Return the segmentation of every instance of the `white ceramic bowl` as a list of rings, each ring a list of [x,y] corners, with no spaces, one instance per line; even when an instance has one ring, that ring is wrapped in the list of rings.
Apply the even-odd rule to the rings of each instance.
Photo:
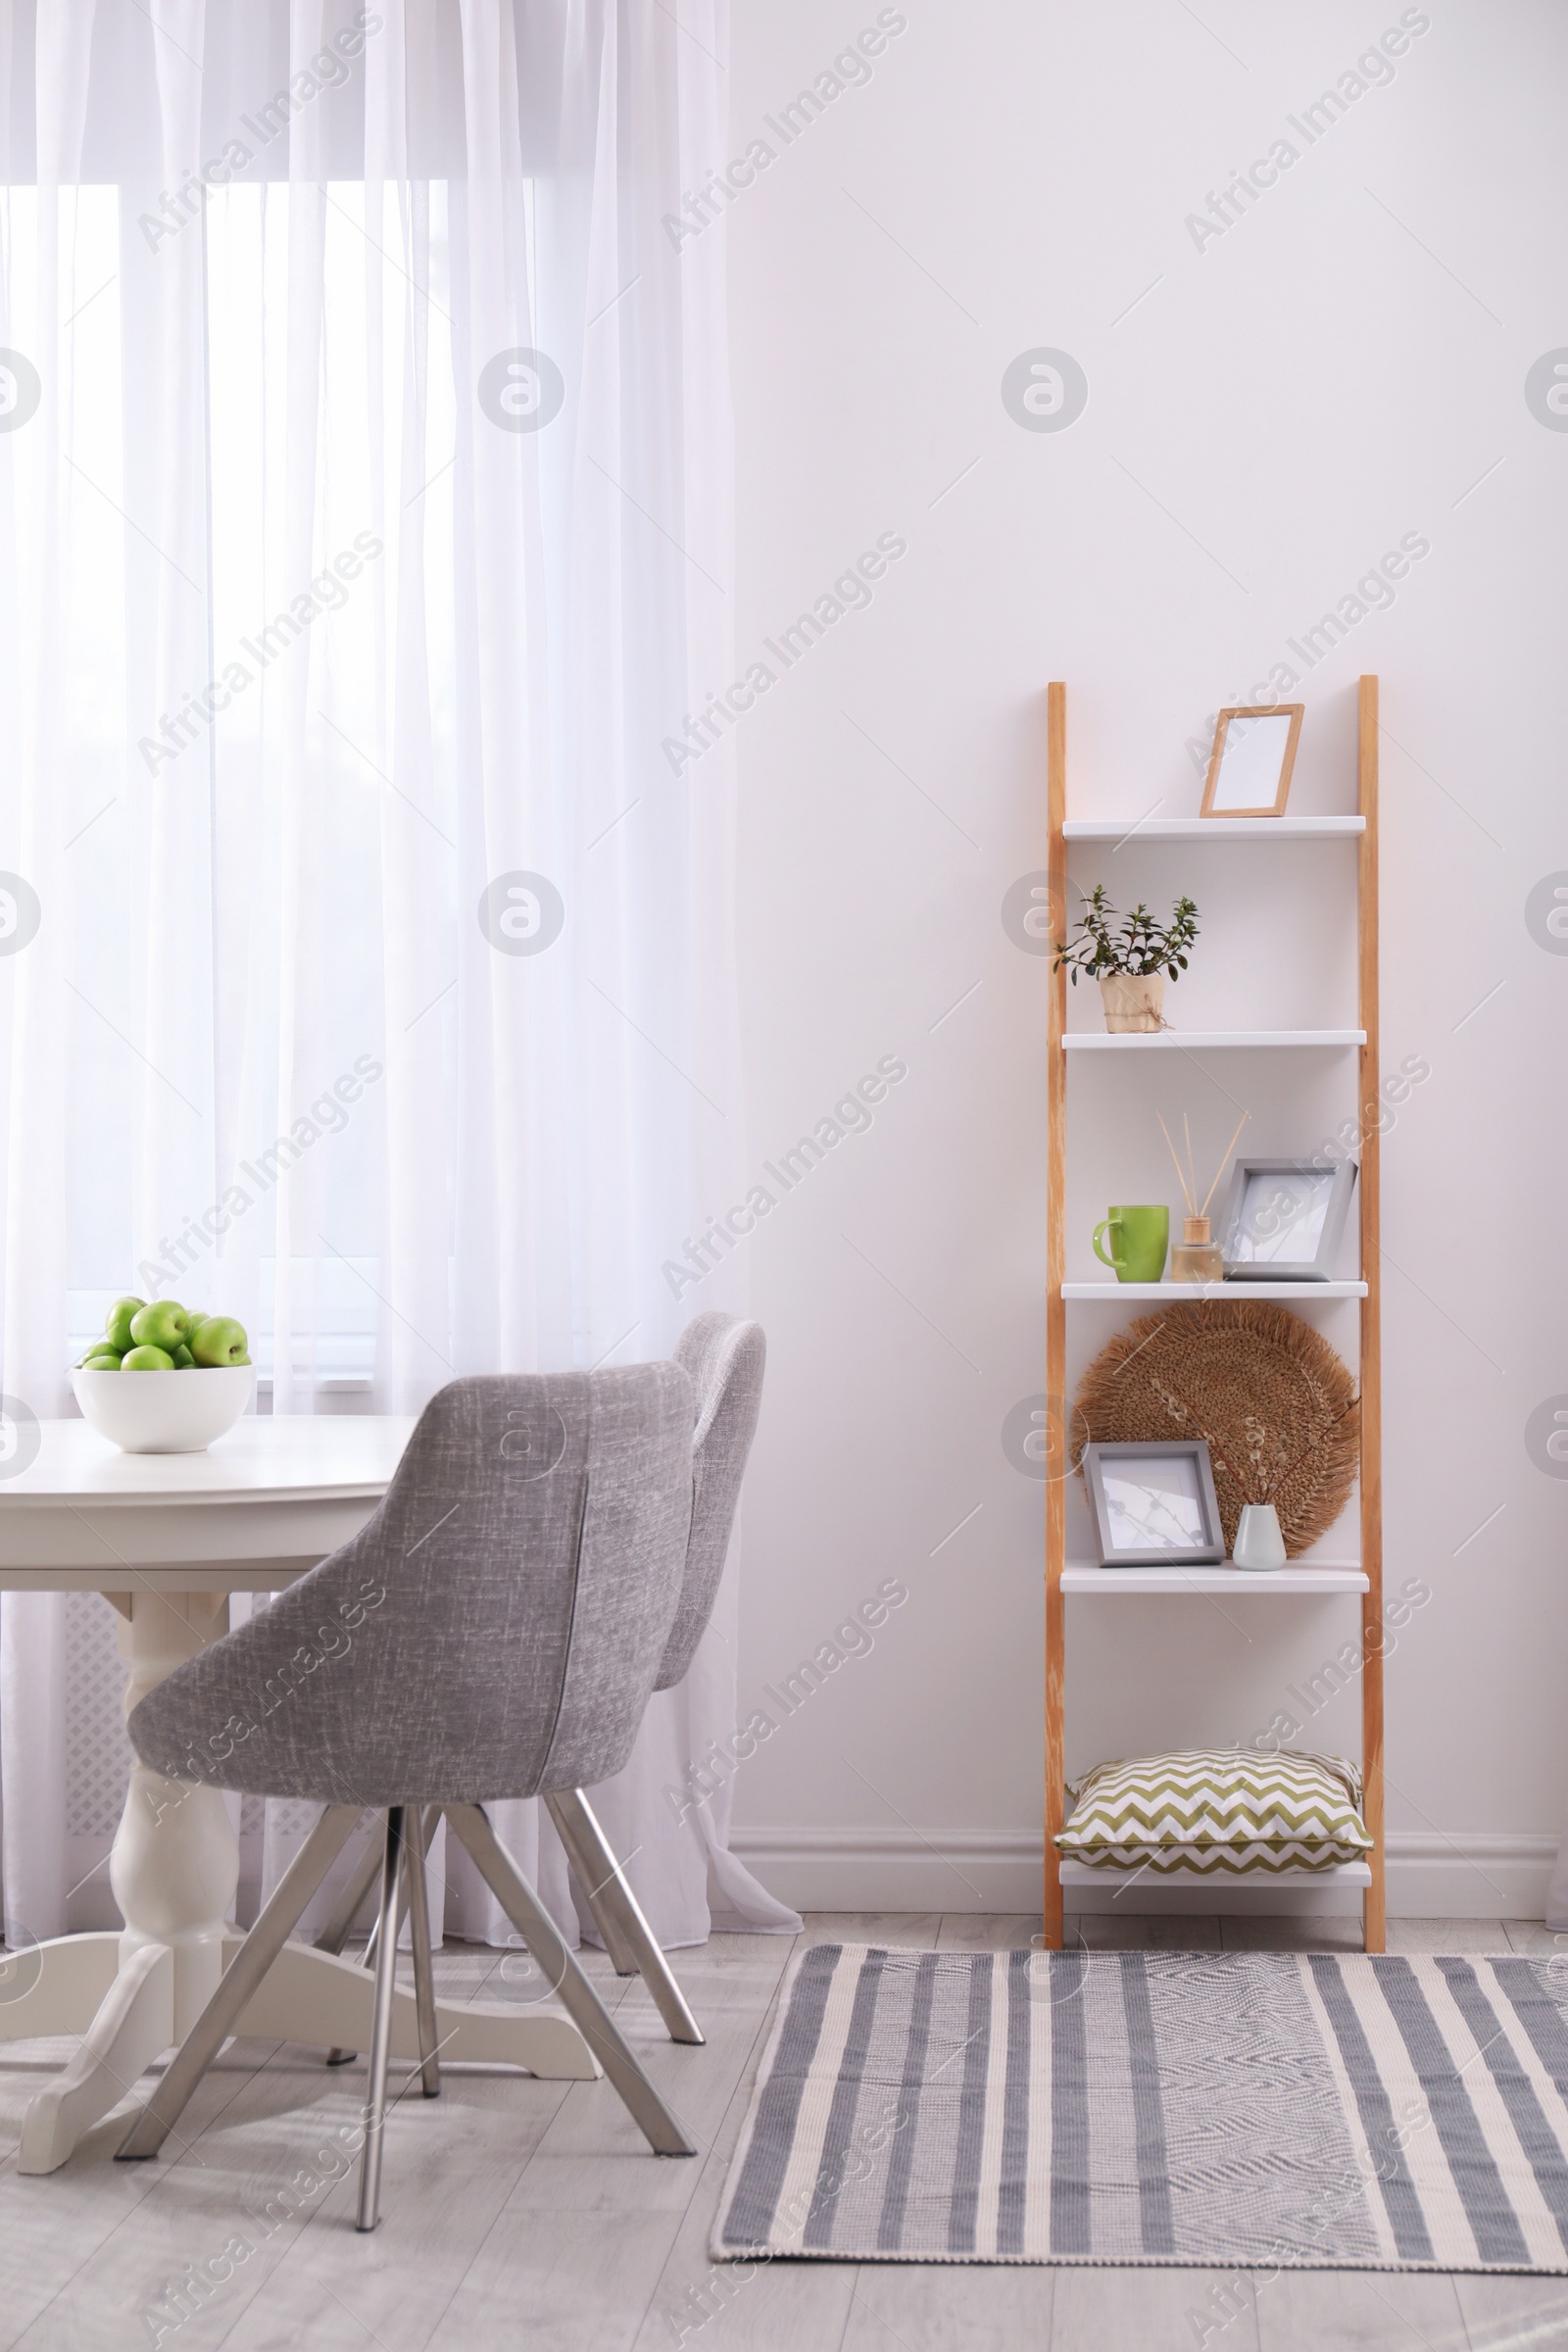
[[[164,1372],[74,1369],[71,1380],[83,1416],[93,1428],[126,1452],[186,1452],[204,1449],[237,1423],[250,1398],[254,1377],[254,1365]]]

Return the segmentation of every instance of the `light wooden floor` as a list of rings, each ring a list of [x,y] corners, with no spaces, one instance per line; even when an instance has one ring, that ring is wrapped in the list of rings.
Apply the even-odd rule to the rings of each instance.
[[[302,2347],[417,2351],[665,2352],[677,2343],[723,2352],[1196,2352],[1215,2277],[1195,2270],[1050,2270],[805,2262],[759,2266],[744,2282],[706,2260],[707,2235],[792,1942],[782,1937],[717,1936],[707,1949],[678,1954],[677,1968],[710,2039],[704,2050],[676,2049],[665,2040],[639,1983],[619,1984],[599,1955],[585,1956],[607,1998],[706,2153],[693,2163],[650,2157],[607,2084],[553,2086],[513,2075],[447,2073],[439,2101],[404,2095],[388,2125],[381,2230],[367,2240],[353,2231],[353,2178],[305,2198],[296,2216],[271,2228],[248,2219],[311,2167],[328,2132],[357,2119],[363,2070],[325,2071],[318,2054],[258,2043],[234,2044],[180,2124],[185,2147],[170,2162],[117,2168],[111,2156],[124,2123],[106,2120],[58,2176],[20,2178],[14,2157],[24,2103],[66,2047],[37,2043],[0,2056],[0,2345],[41,2352],[125,2352],[159,2342],[182,2352],[299,2352]],[[1568,2280],[1300,2272],[1274,2279],[1206,2341],[1221,2352],[1551,2352],[1568,2345]],[[1084,1940],[1191,1948],[1358,1948],[1348,1922],[1083,1919]],[[1028,1945],[1034,1919],[933,1914],[810,1915],[807,1936],[954,1949]],[[1480,1922],[1392,1922],[1391,1949],[1485,1952],[1553,1949],[1544,1929]],[[218,2257],[238,2230],[255,2248],[180,2326],[157,2310],[187,2267]],[[499,1955],[457,1946],[438,1957],[451,1991],[524,1997],[503,1981]]]

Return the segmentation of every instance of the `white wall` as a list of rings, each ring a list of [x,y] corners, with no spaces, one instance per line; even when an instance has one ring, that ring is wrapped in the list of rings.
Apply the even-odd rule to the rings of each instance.
[[[1568,1785],[1568,1486],[1526,1451],[1529,1416],[1567,1386],[1561,1056],[1568,964],[1526,926],[1530,891],[1568,862],[1561,688],[1568,440],[1526,407],[1526,370],[1568,336],[1561,269],[1568,16],[1553,0],[1434,0],[1393,70],[1311,145],[1287,123],[1402,20],[1399,6],[1036,0],[908,0],[872,72],[787,144],[766,124],[878,16],[870,0],[734,0],[731,155],[762,136],[776,155],[728,210],[740,496],[737,646],[780,674],[737,728],[750,1155],[774,1160],[886,1055],[908,1065],[874,1113],[764,1219],[751,1248],[752,1299],[770,1336],[769,1391],[746,1499],[741,1716],[889,1577],[910,1597],[737,1774],[737,1844],[796,1901],[957,1909],[1035,1902],[1041,1831],[1043,1487],[1009,1465],[1001,1436],[1010,1408],[1043,1387],[1046,960],[1012,945],[1000,912],[1010,884],[1045,862],[1044,685],[1068,681],[1070,812],[1196,811],[1200,783],[1185,748],[1216,706],[1294,666],[1307,710],[1294,808],[1352,807],[1354,677],[1383,677],[1383,1061],[1431,1064],[1385,1146],[1387,1576],[1431,1585],[1388,1668],[1392,1907],[1404,1912],[1537,1913]],[[1353,1602],[1069,1603],[1071,1759],[1250,1732],[1354,1627]],[[1206,933],[1170,1011],[1188,1025],[1224,1004],[1245,1024],[1272,995],[1347,1016],[1344,915],[1325,882],[1320,941],[1268,899],[1263,852],[1149,853],[1129,882],[1200,899]],[[1152,1121],[1123,1069],[1095,1098],[1124,1131],[1070,1197],[1075,1258],[1106,1199],[1175,1199]],[[1314,1065],[1296,1105],[1250,1061],[1255,1149],[1307,1149],[1349,1104],[1349,1070]],[[1039,346],[1069,352],[1088,375],[1087,410],[1064,431],[1024,430],[1003,404],[1004,370]],[[789,671],[763,646],[887,532],[907,550]],[[1409,533],[1430,549],[1311,671],[1288,648]],[[1299,157],[1226,232],[1197,243],[1185,218],[1282,136]],[[1149,1095],[1225,1143],[1224,1101],[1198,1067]],[[1317,1717],[1301,1744],[1355,1747],[1355,1702]],[[1323,1308],[1323,1328],[1353,1350],[1353,1310]]]

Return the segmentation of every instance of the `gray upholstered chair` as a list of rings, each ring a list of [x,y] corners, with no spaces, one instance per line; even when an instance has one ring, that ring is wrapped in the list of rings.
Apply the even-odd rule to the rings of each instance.
[[[720,1583],[744,1472],[760,1415],[766,1343],[760,1325],[712,1310],[694,1318],[677,1342],[674,1358],[690,1375],[697,1400],[692,1462],[693,1498],[689,1542],[679,1602],[653,1687],[662,1691],[684,1679],[710,1621]],[[703,2037],[663,1953],[653,1936],[581,1787],[547,1792],[544,1798],[617,1974],[641,1973],[673,2039],[700,2043]]]
[[[677,1341],[674,1359],[689,1374],[696,1396],[690,1533],[679,1601],[654,1683],[655,1690],[670,1689],[684,1678],[710,1618],[724,1565],[740,1489],[759,1417],[765,1363],[765,1341],[760,1325],[714,1311],[696,1316]],[[545,1791],[545,1801],[617,1975],[641,1973],[673,2040],[701,2044],[703,2034],[580,1786]],[[339,1900],[317,1940],[320,1948],[341,1952],[378,1871],[379,1849],[373,1838],[345,1883]],[[376,1926],[367,1949],[367,1965],[372,1965],[380,1932]],[[426,1814],[425,1841],[437,1818],[433,1809]],[[353,2053],[333,2050],[329,2062],[340,2063]]]
[[[361,1533],[284,1592],[263,1614],[176,1669],[132,1711],[129,1738],[142,1761],[172,1778],[248,1792],[318,1800],[325,1808],[118,2153],[126,2160],[154,2155],[368,1807],[386,1813],[359,2228],[374,2229],[378,2211],[382,2132],[401,1902],[411,1910],[425,2092],[439,2088],[421,1855],[434,1807],[445,1814],[657,2153],[690,2155],[694,2146],[634,2057],[533,1890],[493,1834],[484,1801],[577,1790],[624,1766],[669,1645],[689,1556],[694,1394],[683,1365],[661,1362],[593,1373],[456,1380],[421,1414],[382,1503]],[[343,1647],[322,1642],[322,1627],[346,1629]]]

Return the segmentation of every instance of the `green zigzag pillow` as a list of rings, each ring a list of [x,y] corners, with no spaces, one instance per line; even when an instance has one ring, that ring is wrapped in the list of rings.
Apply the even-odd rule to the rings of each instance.
[[[1361,1858],[1373,1848],[1360,1815],[1361,1775],[1348,1759],[1303,1754],[1192,1750],[1102,1763],[1066,1790],[1072,1813],[1055,1841],[1063,1857],[1106,1869],[1145,1867],[1156,1872],[1263,1873],[1293,1869],[1323,1870]]]

